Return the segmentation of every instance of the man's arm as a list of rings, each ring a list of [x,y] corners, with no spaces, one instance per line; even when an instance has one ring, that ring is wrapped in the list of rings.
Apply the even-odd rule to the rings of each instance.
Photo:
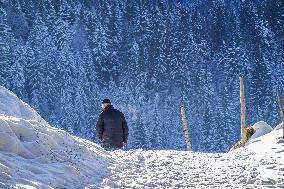
[[[104,125],[102,113],[99,115],[99,116],[96,126],[96,134],[99,140],[102,141],[102,137],[104,130]]]
[[[126,120],[123,114],[122,128],[123,130],[123,142],[126,143],[127,143],[128,139],[128,134],[129,136],[128,129],[128,128]]]

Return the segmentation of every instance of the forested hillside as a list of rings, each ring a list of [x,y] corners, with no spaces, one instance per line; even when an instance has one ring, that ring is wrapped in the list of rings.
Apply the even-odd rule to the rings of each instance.
[[[280,121],[274,91],[278,87],[284,92],[284,0],[246,0],[178,1],[92,0],[88,1],[82,0],[0,0],[0,84],[11,90],[34,108],[52,125],[66,130],[78,136],[96,141],[94,129],[100,109],[101,98],[110,98],[116,107],[125,113],[130,128],[129,147],[149,149],[185,149],[185,140],[179,110],[180,103],[183,98],[187,109],[193,149],[195,151],[219,152],[228,150],[240,135],[239,74],[245,75],[245,85],[248,124],[264,119],[272,126]]]

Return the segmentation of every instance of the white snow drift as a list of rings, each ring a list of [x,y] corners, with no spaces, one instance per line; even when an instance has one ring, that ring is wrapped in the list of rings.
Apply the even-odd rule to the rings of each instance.
[[[93,185],[102,182],[103,178],[110,174],[110,170],[107,168],[112,159],[110,155],[97,145],[88,141],[70,135],[64,131],[52,127],[37,114],[30,106],[23,102],[7,89],[0,87],[0,188],[82,188],[90,183]]]
[[[284,141],[282,137],[282,125],[277,126],[274,131],[266,122],[258,122],[253,126],[256,131],[246,147],[238,149],[232,152],[215,154],[180,151],[152,151],[136,150],[107,152],[94,143],[70,135],[64,131],[52,127],[45,121],[30,107],[5,88],[0,87],[0,188],[55,188],[59,189],[102,188],[226,188],[284,188]]]
[[[251,135],[250,141],[254,139],[264,135],[271,132],[272,131],[272,127],[265,122],[264,121],[260,121],[256,123],[252,126],[255,132],[252,136]]]

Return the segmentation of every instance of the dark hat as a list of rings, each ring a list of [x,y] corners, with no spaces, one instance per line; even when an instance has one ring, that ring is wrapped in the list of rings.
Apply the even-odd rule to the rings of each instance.
[[[103,99],[102,102],[102,104],[106,103],[110,103],[112,102],[108,99]]]

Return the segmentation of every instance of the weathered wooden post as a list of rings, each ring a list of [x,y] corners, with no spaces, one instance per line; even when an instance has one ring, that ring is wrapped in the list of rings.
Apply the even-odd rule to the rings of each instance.
[[[190,138],[188,125],[187,120],[185,108],[184,104],[182,103],[180,108],[182,119],[182,123],[185,134],[185,136],[187,148],[188,151],[192,151],[192,147],[190,142]]]
[[[284,138],[284,113],[282,104],[281,100],[280,91],[278,88],[276,91],[277,99],[280,110],[280,114],[282,118],[282,122],[283,132],[283,140]]]
[[[246,123],[245,106],[245,101],[244,84],[244,78],[241,74],[240,81],[240,95],[241,111],[241,137],[242,135],[241,145],[244,146],[246,142],[247,138],[246,140]]]

